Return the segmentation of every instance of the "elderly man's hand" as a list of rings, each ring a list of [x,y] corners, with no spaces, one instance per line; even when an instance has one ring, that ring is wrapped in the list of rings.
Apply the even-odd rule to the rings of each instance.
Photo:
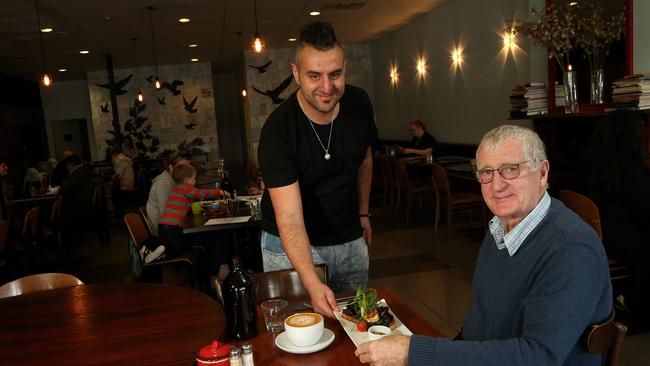
[[[408,353],[410,341],[410,337],[401,335],[396,335],[394,336],[389,336],[376,341],[365,342],[359,346],[355,352],[356,355],[362,363],[369,363],[373,366],[379,366],[406,365],[408,357]]]

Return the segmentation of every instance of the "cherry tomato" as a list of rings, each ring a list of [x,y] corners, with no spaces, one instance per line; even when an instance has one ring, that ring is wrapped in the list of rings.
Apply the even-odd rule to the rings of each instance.
[[[360,332],[366,332],[368,328],[368,326],[367,322],[363,321],[360,321],[357,325],[357,330]]]

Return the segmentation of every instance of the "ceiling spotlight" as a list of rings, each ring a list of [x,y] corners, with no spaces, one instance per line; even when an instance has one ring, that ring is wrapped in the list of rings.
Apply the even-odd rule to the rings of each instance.
[[[42,27],[41,32],[46,33],[52,32],[53,30],[53,28],[46,27],[48,28],[43,28]]]
[[[574,6],[578,5],[578,2],[576,1],[572,1],[574,2],[570,2],[569,5],[570,6]]]
[[[188,18],[180,18],[177,20],[181,23],[186,23],[190,22],[190,19]]]
[[[78,53],[83,54],[89,54],[89,50],[82,50]]]
[[[416,69],[418,73],[420,76],[424,76],[426,74],[427,68],[426,60],[424,58],[420,58],[417,62],[416,67]]]
[[[319,11],[313,11],[308,14],[312,16],[317,16],[321,14]]]
[[[65,68],[61,68],[57,70],[60,72],[65,72],[68,70]]]
[[[195,48],[199,46],[196,44],[189,44],[188,47],[193,48]]]
[[[192,57],[191,62],[197,62],[200,60],[197,58],[193,58]]]

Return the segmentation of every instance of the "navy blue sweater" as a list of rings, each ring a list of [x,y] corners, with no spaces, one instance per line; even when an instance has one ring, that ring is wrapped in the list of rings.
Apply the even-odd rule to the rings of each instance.
[[[559,201],[553,199],[547,215],[525,240],[514,256],[510,257],[507,250],[498,250],[491,234],[485,236],[479,254],[473,280],[474,302],[465,318],[463,332],[464,341],[453,341],[443,338],[412,336],[409,349],[408,365],[602,365],[601,356],[591,356],[581,347],[579,340],[587,326],[605,319],[612,310],[612,293],[607,258],[600,240],[592,229]]]

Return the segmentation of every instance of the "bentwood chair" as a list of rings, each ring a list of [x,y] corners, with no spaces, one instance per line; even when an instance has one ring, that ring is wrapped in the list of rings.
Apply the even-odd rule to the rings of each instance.
[[[479,194],[468,192],[458,192],[453,194],[445,168],[436,163],[431,164],[433,179],[436,189],[436,202],[435,213],[434,236],[437,237],[440,215],[440,203],[443,199],[446,205],[447,237],[447,241],[452,227],[452,212],[454,209],[471,212],[471,210],[479,210],[482,215],[482,224],[485,225],[486,217],[485,205],[482,196]]]
[[[581,342],[586,351],[593,355],[602,355],[606,358],[605,366],[618,366],[622,357],[624,339],[628,328],[622,323],[615,321],[615,313],[613,309],[610,316],[602,322],[594,324],[588,327],[582,335]]]
[[[84,284],[83,282],[73,275],[61,273],[44,273],[27,276],[10,282],[0,287],[0,298],[16,296],[34,292],[63,288],[79,286]]]
[[[404,194],[404,199],[406,206],[406,220],[407,224],[410,223],[410,204],[412,200],[419,199],[421,205],[421,199],[424,197],[429,197],[433,198],[435,194],[435,188],[434,184],[428,184],[419,182],[411,179],[408,175],[405,163],[399,159],[393,160],[393,166],[395,177],[397,184],[397,193],[396,212],[399,213],[402,194]]]
[[[30,265],[36,265],[36,259],[38,255],[38,245],[41,238],[40,233],[39,219],[40,213],[40,207],[33,207],[26,213],[24,218],[21,237],[12,242],[12,252],[19,253],[21,258],[24,260],[26,269],[27,271]]]
[[[391,160],[386,157],[380,157],[380,163],[383,182],[383,186],[384,190],[383,195],[383,207],[390,207],[392,211],[398,187],[393,170]]]
[[[143,276],[147,279],[151,279],[157,282],[163,283],[163,267],[170,265],[181,264],[186,266],[190,269],[191,277],[191,284],[194,289],[199,278],[198,264],[203,250],[199,247],[193,246],[188,251],[177,257],[171,258],[167,258],[147,263],[141,258],[140,259],[143,271]],[[128,213],[124,215],[124,221],[127,227],[130,237],[132,243],[135,247],[135,253],[138,253],[143,244],[152,239],[152,235],[147,226],[145,218],[139,213]]]
[[[299,276],[296,270],[292,268],[283,270],[256,273],[250,274],[255,284],[255,292],[256,302],[260,303],[269,299],[279,297],[289,301],[301,301],[308,300],[310,297]],[[327,284],[327,268],[326,264],[319,264],[315,266],[316,273],[323,284]]]
[[[566,207],[573,211],[595,230],[601,240],[603,239],[599,210],[595,203],[589,198],[579,193],[567,190],[559,190],[556,195],[558,199],[564,203]],[[610,277],[612,281],[624,279],[630,276],[628,267],[612,259],[608,259],[610,272]]]

